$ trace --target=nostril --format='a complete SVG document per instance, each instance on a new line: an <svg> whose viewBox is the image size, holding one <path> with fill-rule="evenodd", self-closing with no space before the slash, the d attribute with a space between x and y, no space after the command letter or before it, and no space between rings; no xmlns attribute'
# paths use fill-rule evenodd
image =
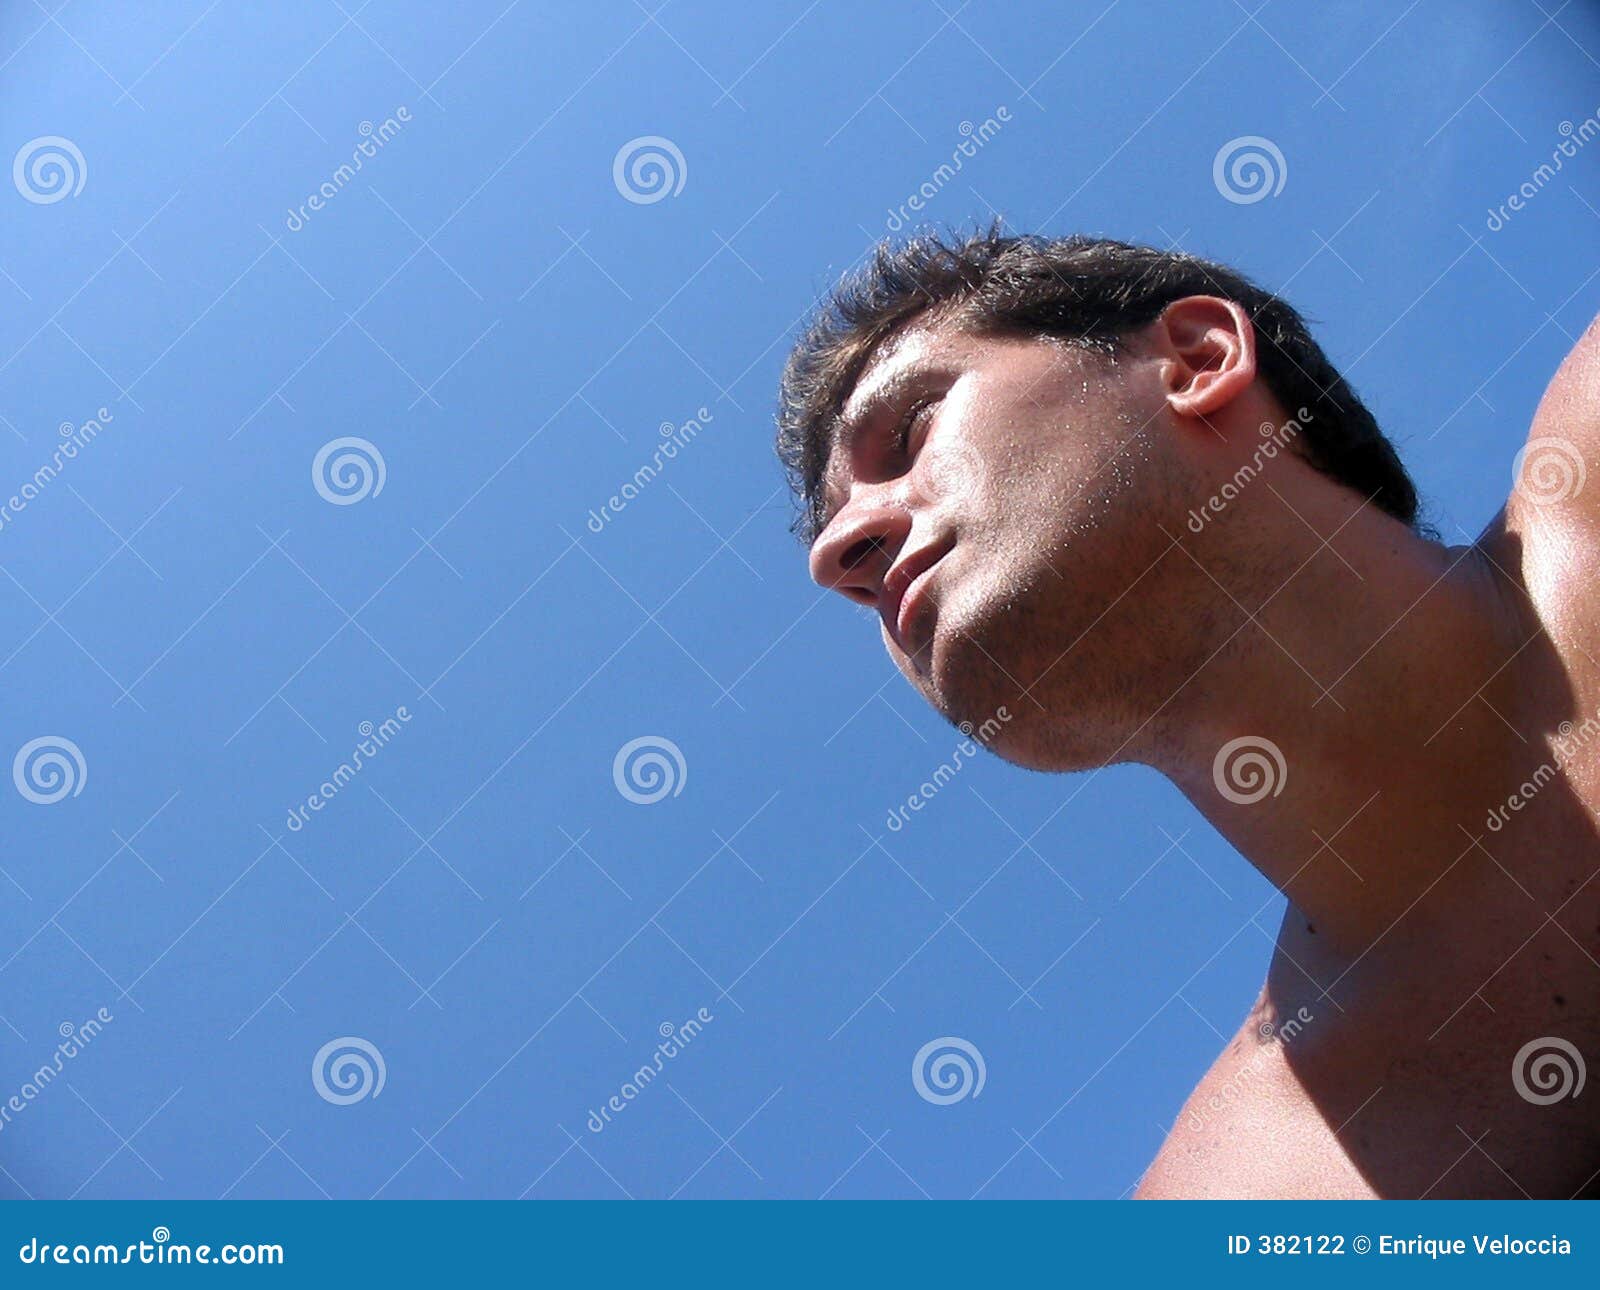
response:
<svg viewBox="0 0 1600 1290"><path fill-rule="evenodd" d="M846 550L840 557L840 567L847 571L853 570L875 553L883 548L882 539L877 537L869 537L859 541Z"/></svg>

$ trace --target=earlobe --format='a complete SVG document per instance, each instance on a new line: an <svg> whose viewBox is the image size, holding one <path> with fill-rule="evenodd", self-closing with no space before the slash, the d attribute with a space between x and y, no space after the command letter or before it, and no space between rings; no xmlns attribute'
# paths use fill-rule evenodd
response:
<svg viewBox="0 0 1600 1290"><path fill-rule="evenodd" d="M1238 302L1215 297L1195 296L1177 300L1166 308L1158 321L1170 360L1168 401L1174 412L1184 416L1205 417L1216 414L1252 386L1256 373L1256 336L1249 316Z"/></svg>

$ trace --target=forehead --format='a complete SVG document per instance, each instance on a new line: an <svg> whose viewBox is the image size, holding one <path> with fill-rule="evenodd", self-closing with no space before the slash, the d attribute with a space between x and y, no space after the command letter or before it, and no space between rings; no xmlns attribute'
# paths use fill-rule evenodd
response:
<svg viewBox="0 0 1600 1290"><path fill-rule="evenodd" d="M870 355L854 383L828 435L819 499L818 531L826 527L839 506L847 472L849 451L841 451L875 414L895 404L933 374L959 372L972 362L986 338L936 321L926 320L909 324L879 345Z"/></svg>
<svg viewBox="0 0 1600 1290"><path fill-rule="evenodd" d="M945 325L924 321L909 325L878 346L867 360L841 410L840 428L855 426L873 408L881 405L909 381L936 365L957 363L970 359L970 351L979 339Z"/></svg>

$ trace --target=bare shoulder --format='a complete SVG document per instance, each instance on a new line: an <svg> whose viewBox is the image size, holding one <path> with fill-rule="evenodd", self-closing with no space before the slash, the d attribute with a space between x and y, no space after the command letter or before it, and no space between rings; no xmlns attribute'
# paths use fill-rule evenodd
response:
<svg viewBox="0 0 1600 1290"><path fill-rule="evenodd" d="M1223 1198L1372 1198L1376 1193L1354 1165L1290 1067L1286 1054L1306 1022L1296 1015L1280 1016L1260 1001L1188 1099L1178 1119L1134 1194L1137 1199Z"/></svg>
<svg viewBox="0 0 1600 1290"><path fill-rule="evenodd" d="M1526 445L1518 459L1516 476L1508 504L1508 518L1513 529L1559 525L1576 519L1587 527L1600 519L1600 320L1597 316L1574 345L1545 390L1531 424Z"/></svg>
<svg viewBox="0 0 1600 1290"><path fill-rule="evenodd" d="M1598 316L1574 345L1547 386L1514 467L1511 491L1505 509L1487 526L1474 545L1488 557L1488 563L1524 595L1564 660L1568 674L1587 681L1579 706L1587 709L1600 699L1600 678L1592 664L1600 643L1600 622L1594 611L1600 601L1593 589L1600 585L1600 320Z"/></svg>
<svg viewBox="0 0 1600 1290"><path fill-rule="evenodd" d="M1382 950L1364 961L1342 1005L1315 989L1294 990L1283 968L1194 1090L1136 1191L1137 1198L1284 1199L1567 1197L1593 1189L1599 1176L1594 1112L1576 1097L1553 1109L1521 1094L1507 1061L1531 1035L1549 1031L1552 1016L1504 1006L1532 993L1548 998L1547 970L1562 966L1540 961L1507 968L1508 992L1496 1010L1462 1011L1454 984L1441 996L1430 984L1447 952L1430 953L1425 970L1407 972L1395 961L1377 962ZM1565 1017L1564 1026L1586 1046L1592 1033ZM1448 963L1439 979L1457 982ZM1308 946L1292 942L1296 958Z"/></svg>

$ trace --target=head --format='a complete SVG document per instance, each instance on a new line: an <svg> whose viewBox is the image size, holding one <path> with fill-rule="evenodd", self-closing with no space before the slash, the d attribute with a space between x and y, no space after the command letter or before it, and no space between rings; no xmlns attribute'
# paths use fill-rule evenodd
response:
<svg viewBox="0 0 1600 1290"><path fill-rule="evenodd" d="M1417 493L1392 447L1290 306L1228 268L1196 258L1103 239L1011 237L992 231L884 246L820 308L787 363L780 393L778 449L798 499L813 578L879 613L884 644L899 669L948 719L983 727L1002 705L1010 713L993 745L1005 757L1041 769L1075 769L1138 756L1137 734L1231 628L1210 578L1273 565L1273 525L1294 523L1293 498L1319 499L1415 527Z"/></svg>

